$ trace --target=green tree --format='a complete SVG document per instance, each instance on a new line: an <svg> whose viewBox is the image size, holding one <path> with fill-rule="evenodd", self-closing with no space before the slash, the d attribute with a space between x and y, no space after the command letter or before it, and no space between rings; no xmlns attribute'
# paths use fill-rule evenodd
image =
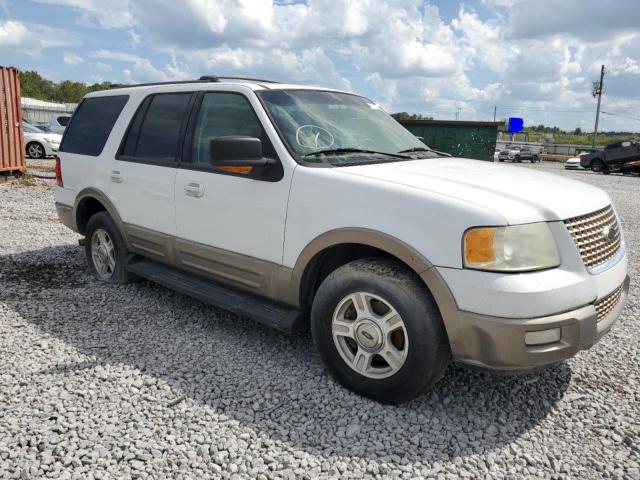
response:
<svg viewBox="0 0 640 480"><path fill-rule="evenodd" d="M21 73L20 77L21 89L21 96L30 97L42 100L49 100L53 98L55 88L55 84L52 82L43 78L40 74L35 71L26 71Z"/></svg>
<svg viewBox="0 0 640 480"><path fill-rule="evenodd" d="M81 82L66 80L59 83L55 83L42 77L37 71L25 71L20 74L21 92L21 96L34 98L47 101L51 101L65 103L78 103L87 93L110 88L110 82L97 83L90 85Z"/></svg>

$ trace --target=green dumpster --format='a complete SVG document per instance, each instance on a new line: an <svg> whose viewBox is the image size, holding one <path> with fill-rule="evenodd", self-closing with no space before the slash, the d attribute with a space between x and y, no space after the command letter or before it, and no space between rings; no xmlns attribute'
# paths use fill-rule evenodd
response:
<svg viewBox="0 0 640 480"><path fill-rule="evenodd" d="M504 124L500 122L469 121L423 120L408 120L397 120L414 135L423 139L424 143L435 150L445 152L460 157L492 161L496 145L498 127Z"/></svg>

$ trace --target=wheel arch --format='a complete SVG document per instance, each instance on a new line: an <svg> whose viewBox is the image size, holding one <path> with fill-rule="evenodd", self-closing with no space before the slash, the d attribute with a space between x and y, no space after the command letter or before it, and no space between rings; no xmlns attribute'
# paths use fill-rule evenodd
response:
<svg viewBox="0 0 640 480"><path fill-rule="evenodd" d="M330 231L318 236L307 245L299 255L291 275L292 286L290 299L300 305L302 309L309 308L318 286L327 275L337 268L353 260L374 256L391 258L404 265L421 279L434 298L443 316L449 311L453 298L442 278L429 260L405 242L385 233L369 229L359 228L345 228Z"/></svg>
<svg viewBox="0 0 640 480"><path fill-rule="evenodd" d="M85 188L77 196L74 208L76 225L79 233L84 235L87 223L92 215L100 211L106 211L113 220L126 242L126 238L125 231L123 227L123 223L117 211L112 203L104 193L94 188Z"/></svg>

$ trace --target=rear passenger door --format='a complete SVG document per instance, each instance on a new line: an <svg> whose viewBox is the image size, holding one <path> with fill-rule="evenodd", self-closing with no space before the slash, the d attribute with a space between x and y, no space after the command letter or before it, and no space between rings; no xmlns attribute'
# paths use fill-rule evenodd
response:
<svg viewBox="0 0 640 480"><path fill-rule="evenodd" d="M281 264L284 236L284 229L291 172L285 172L272 143L248 97L238 92L202 92L198 97L185 143L184 161L179 165L175 186L177 235L176 256L180 266L243 289L267 295L273 269ZM210 162L210 143L217 137L232 135L256 137L261 138L264 157L273 158L276 162L266 175L236 167L217 167Z"/></svg>
<svg viewBox="0 0 640 480"><path fill-rule="evenodd" d="M174 195L174 187L176 170L187 120L193 97L191 92L152 94L146 97L139 107L130 124L109 172L112 199L125 225L131 246L138 252L169 261L173 238L176 233Z"/></svg>

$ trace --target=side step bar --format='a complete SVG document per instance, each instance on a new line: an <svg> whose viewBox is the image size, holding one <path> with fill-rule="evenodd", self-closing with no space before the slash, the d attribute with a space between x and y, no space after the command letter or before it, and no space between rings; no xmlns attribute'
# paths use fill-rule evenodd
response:
<svg viewBox="0 0 640 480"><path fill-rule="evenodd" d="M228 287L221 286L199 277L141 257L131 256L128 261L126 268L129 272L166 287L199 300L225 309L239 315L248 317L286 333L292 333L296 328L300 312L296 309L240 292Z"/></svg>

